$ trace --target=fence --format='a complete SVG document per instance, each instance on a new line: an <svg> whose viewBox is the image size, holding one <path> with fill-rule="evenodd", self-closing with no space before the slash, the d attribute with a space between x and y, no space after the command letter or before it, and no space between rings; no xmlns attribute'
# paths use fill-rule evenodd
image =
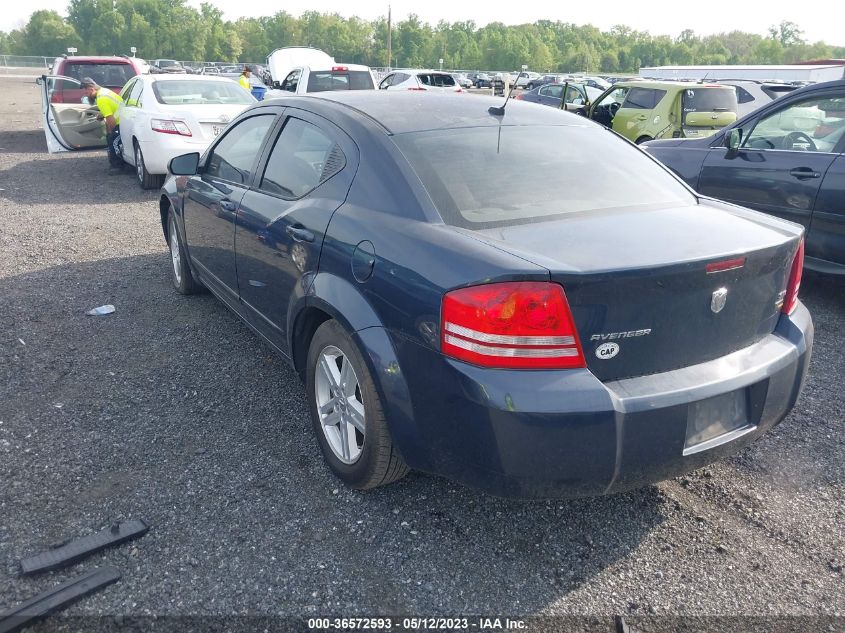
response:
<svg viewBox="0 0 845 633"><path fill-rule="evenodd" d="M56 57L28 56L6 55L0 55L0 67L31 68L48 69Z"/></svg>

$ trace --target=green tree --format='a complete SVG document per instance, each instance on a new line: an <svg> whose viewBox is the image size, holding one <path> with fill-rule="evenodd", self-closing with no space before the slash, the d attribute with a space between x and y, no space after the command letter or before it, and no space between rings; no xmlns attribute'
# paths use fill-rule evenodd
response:
<svg viewBox="0 0 845 633"><path fill-rule="evenodd" d="M769 27L770 38L778 42L784 47L800 44L804 44L803 32L795 23L788 21L782 21L779 25Z"/></svg>
<svg viewBox="0 0 845 633"><path fill-rule="evenodd" d="M67 23L57 12L50 10L40 10L33 13L23 31L18 47L18 54L33 55L56 56L66 52L68 47L81 47L81 41L73 26Z"/></svg>

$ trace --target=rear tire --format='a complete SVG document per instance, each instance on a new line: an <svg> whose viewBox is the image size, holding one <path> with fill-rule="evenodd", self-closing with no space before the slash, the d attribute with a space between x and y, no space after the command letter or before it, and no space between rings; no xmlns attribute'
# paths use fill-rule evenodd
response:
<svg viewBox="0 0 845 633"><path fill-rule="evenodd" d="M153 189L162 187L164 179L164 175L155 175L148 173L145 164L142 151L137 141L134 141L134 153L136 174L139 184L142 189Z"/></svg>
<svg viewBox="0 0 845 633"><path fill-rule="evenodd" d="M178 230L173 209L171 208L168 214L168 243L170 251L171 267L171 277L173 285L177 292L184 295L196 294L202 290L202 286L195 281L191 272L187 259L187 254L180 236Z"/></svg>
<svg viewBox="0 0 845 633"><path fill-rule="evenodd" d="M388 484L404 477L409 471L393 444L375 384L359 350L351 338L336 320L328 320L317 329L309 347L306 370L306 386L313 427L325 459L333 473L347 485L356 489L369 489Z"/></svg>

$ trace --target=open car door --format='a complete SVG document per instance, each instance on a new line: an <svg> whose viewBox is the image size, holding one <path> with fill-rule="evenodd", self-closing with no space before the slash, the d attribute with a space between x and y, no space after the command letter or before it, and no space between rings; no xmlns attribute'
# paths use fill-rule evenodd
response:
<svg viewBox="0 0 845 633"><path fill-rule="evenodd" d="M70 77L42 75L39 82L41 88L42 118L49 153L106 147L106 129L104 121L97 119L99 112L97 106L86 103L53 103L53 93L59 87L66 89L81 89L81 82Z"/></svg>

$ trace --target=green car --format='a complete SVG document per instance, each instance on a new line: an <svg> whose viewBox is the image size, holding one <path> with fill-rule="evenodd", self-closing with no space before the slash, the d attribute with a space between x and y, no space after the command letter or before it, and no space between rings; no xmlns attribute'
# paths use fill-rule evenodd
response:
<svg viewBox="0 0 845 633"><path fill-rule="evenodd" d="M623 81L615 84L589 105L586 113L588 117L634 142L639 143L654 139L673 138L697 138L709 136L737 119L737 100L735 87L692 82L658 81Z"/></svg>

